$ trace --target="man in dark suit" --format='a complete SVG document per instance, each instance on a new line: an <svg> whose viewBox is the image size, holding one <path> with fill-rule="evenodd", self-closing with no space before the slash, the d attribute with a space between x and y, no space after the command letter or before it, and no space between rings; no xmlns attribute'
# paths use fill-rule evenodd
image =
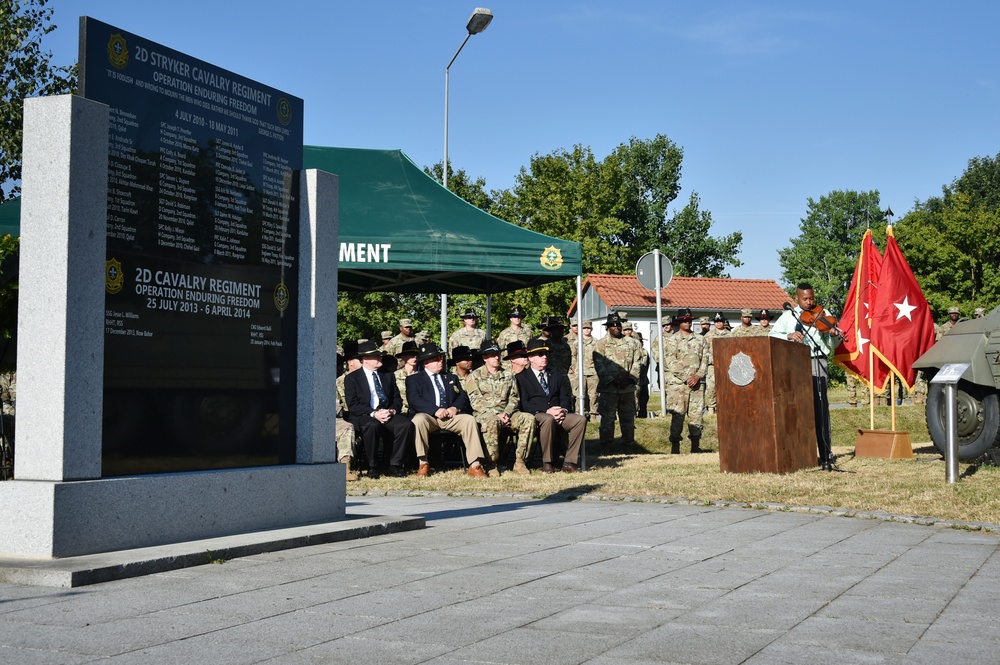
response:
<svg viewBox="0 0 1000 665"><path fill-rule="evenodd" d="M572 412L572 394L565 373L548 371L548 348L542 339L533 339L526 345L530 366L516 375L520 394L520 411L532 414L539 425L539 439L542 447L544 472L551 473L555 471L553 464L553 446L558 433L556 428L562 428L570 435L562 471L572 473L579 472L578 460L586 432L586 418Z"/></svg>
<svg viewBox="0 0 1000 665"><path fill-rule="evenodd" d="M406 476L403 464L411 427L410 419L400 412L402 408L402 400L396 387L394 378L389 374L380 374L379 370L382 365L382 350L375 341L366 341L358 345L357 357L361 359L362 368L345 376L345 397L351 421L360 432L369 466L369 478L379 477L377 462L377 447L379 438L384 435L391 435L393 443L388 474L398 477Z"/></svg>
<svg viewBox="0 0 1000 665"><path fill-rule="evenodd" d="M415 432L415 446L419 464L417 475L422 477L430 474L427 455L429 434L441 429L461 435L466 452L466 459L469 463L468 475L482 479L488 475L483 466L485 455L474 416L462 412L470 409L468 396L456 375L444 372L445 354L434 342L428 342L418 347L418 371L406 378L406 390Z"/></svg>

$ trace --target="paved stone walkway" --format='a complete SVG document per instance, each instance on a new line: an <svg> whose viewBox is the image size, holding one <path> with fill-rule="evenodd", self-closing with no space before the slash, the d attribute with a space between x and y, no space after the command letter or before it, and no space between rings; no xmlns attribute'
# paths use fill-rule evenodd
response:
<svg viewBox="0 0 1000 665"><path fill-rule="evenodd" d="M0 662L7 663L363 663L588 663L596 665L659 663L1000 663L1000 538L992 533L805 513L709 506L456 497L347 497L352 515L422 515L427 529L255 555L225 562L73 589L0 585Z"/></svg>

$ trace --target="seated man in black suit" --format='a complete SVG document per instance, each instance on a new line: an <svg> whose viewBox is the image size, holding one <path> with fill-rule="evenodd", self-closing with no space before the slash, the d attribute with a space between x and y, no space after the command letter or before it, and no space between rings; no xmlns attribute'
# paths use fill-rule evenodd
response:
<svg viewBox="0 0 1000 665"><path fill-rule="evenodd" d="M539 424L539 439L542 447L544 472L551 473L555 471L553 464L553 448L558 426L569 433L569 440L562 470L571 474L579 471L578 460L586 432L586 418L572 412L572 393L565 374L561 372L552 372L547 369L549 350L542 339L532 339L526 347L530 366L516 375L520 394L520 411L531 414Z"/></svg>
<svg viewBox="0 0 1000 665"><path fill-rule="evenodd" d="M415 444L419 465L417 476L427 476L430 472L427 455L429 434L442 429L461 435L466 452L466 458L469 463L468 475L482 479L488 475L482 464L485 457L475 417L462 412L470 408L468 396L455 374L442 372L445 361L445 354L434 342L428 342L418 347L418 371L406 378L406 390L415 432Z"/></svg>
<svg viewBox="0 0 1000 665"><path fill-rule="evenodd" d="M357 357L361 359L362 368L345 376L345 397L351 421L360 432L369 466L369 478L379 477L377 462L377 448L379 437L386 433L392 436L393 446L390 459L389 474L398 477L406 476L403 464L411 427L409 418L401 413L402 401L392 375L379 373L382 363L382 350L375 341L366 341L358 345Z"/></svg>

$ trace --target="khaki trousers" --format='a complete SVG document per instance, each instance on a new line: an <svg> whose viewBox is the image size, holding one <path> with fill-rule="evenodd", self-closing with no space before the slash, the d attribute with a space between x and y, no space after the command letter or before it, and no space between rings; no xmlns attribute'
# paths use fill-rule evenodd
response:
<svg viewBox="0 0 1000 665"><path fill-rule="evenodd" d="M423 413L417 413L412 416L412 422L415 432L415 446L417 458L427 459L429 434L441 430L459 434L462 438L466 453L466 459L470 465L478 460L483 460L485 456L480 438L478 426L474 417L467 414L459 414L448 420L441 420L433 416Z"/></svg>

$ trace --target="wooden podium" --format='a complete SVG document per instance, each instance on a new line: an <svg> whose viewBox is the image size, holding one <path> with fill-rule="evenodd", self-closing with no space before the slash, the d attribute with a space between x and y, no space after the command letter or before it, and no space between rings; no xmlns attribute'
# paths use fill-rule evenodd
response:
<svg viewBox="0 0 1000 665"><path fill-rule="evenodd" d="M723 472L743 473L762 472L783 474L818 466L818 452L815 431L813 397L809 351L808 346L768 337L724 337L715 339L713 344L717 402L720 465Z"/></svg>

